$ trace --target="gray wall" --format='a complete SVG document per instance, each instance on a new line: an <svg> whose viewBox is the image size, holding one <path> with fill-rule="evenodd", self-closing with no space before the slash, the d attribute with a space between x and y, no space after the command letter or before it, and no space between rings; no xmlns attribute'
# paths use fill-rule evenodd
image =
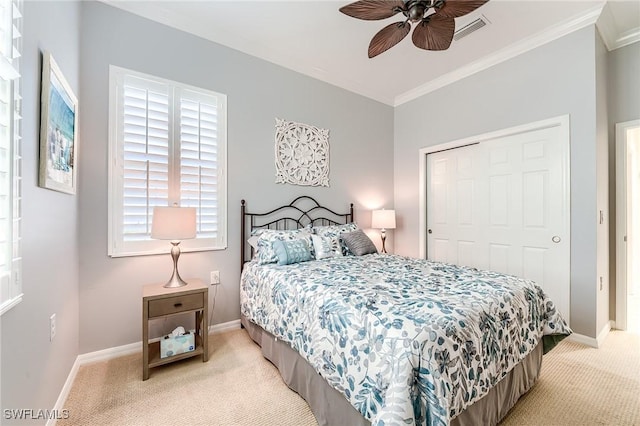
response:
<svg viewBox="0 0 640 426"><path fill-rule="evenodd" d="M611 216L609 212L608 133L608 119L607 82L608 78L607 59L608 51L599 33L596 31L595 37L596 103L596 156L597 202L598 218L601 210L603 212L602 223L598 220L596 253L597 263L597 275L596 334L601 331L609 321L609 230L610 219L615 220L615 216Z"/></svg>
<svg viewBox="0 0 640 426"><path fill-rule="evenodd" d="M595 35L595 27L590 26L440 89L396 108L394 124L395 156L394 161L395 207L402 220L395 232L395 249L397 253L414 256L419 255L418 152L421 148L497 130L570 113L571 134L571 325L575 332L592 337L596 335L596 146Z"/></svg>
<svg viewBox="0 0 640 426"><path fill-rule="evenodd" d="M615 127L617 123L640 119L640 42L635 43L609 52L607 59L608 79L607 93L609 120L609 191L610 197L609 202L610 218L616 218L615 162ZM610 318L615 320L616 279L616 246L615 242L616 234L615 220L611 220L610 225L610 241L609 246L611 255L609 268L610 272Z"/></svg>
<svg viewBox="0 0 640 426"><path fill-rule="evenodd" d="M38 168L41 55L42 49L50 51L75 93L79 96L79 28L80 4L73 2L52 3L24 1L22 72L23 95L23 166L22 243L24 300L2 317L2 408L49 409L53 407L78 353L78 207L79 197L43 189L37 187ZM57 334L53 342L49 342L49 316L54 313L57 317Z"/></svg>
<svg viewBox="0 0 640 426"><path fill-rule="evenodd" d="M638 119L640 114L640 42L635 43L612 51L608 53L609 83L609 105L610 128L614 131L616 123Z"/></svg>
<svg viewBox="0 0 640 426"><path fill-rule="evenodd" d="M141 341L141 288L145 283L168 280L172 265L169 255L121 258L108 258L107 253L107 217L108 67L112 64L224 93L228 98L228 250L183 254L180 259L181 275L201 278L207 281L211 270L220 270L222 284L218 289L213 318L213 324L239 319L239 205L243 197L256 210L291 201L297 195L310 194L322 202L346 210L350 201L355 203L357 221L366 226L370 220L369 208L393 206L393 109L387 106L236 51L96 2L87 2L82 5L81 67L82 139L79 200L80 206L80 354ZM314 188L275 184L274 137L276 117L330 129L330 188ZM174 325L162 323L155 333L169 332Z"/></svg>

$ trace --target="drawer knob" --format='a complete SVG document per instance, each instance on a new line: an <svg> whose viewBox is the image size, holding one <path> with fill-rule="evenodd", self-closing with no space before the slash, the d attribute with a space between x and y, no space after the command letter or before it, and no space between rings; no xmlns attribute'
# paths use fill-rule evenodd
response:
<svg viewBox="0 0 640 426"><path fill-rule="evenodd" d="M182 306L182 304L180 301L179 303L175 303L174 306L176 308L178 308Z"/></svg>

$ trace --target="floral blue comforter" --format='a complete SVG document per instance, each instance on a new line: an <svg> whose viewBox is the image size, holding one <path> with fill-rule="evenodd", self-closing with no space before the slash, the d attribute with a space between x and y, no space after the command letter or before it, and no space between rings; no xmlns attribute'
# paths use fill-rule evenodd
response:
<svg viewBox="0 0 640 426"><path fill-rule="evenodd" d="M536 346L544 335L557 337L568 335L571 331L542 290L532 282L503 274L391 255L375 254L357 257L351 256L280 266L274 264L258 265L253 261L245 265L241 281L241 312L250 320L289 344L297 351L373 425L394 424L446 425L466 407L481 398Z"/></svg>

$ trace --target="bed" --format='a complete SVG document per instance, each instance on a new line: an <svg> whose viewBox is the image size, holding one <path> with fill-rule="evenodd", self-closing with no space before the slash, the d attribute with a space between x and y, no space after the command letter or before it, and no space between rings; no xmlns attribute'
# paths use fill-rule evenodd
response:
<svg viewBox="0 0 640 426"><path fill-rule="evenodd" d="M266 212L250 213L244 200L241 205L242 224L241 237L241 321L254 341L262 347L263 355L279 369L284 381L307 401L319 424L334 425L403 424L454 425L497 424L524 393L532 387L540 372L542 355L572 332L544 293L534 282L498 273L388 254L379 254L370 249L355 222L352 204L347 213L338 213L303 195L288 204Z"/></svg>

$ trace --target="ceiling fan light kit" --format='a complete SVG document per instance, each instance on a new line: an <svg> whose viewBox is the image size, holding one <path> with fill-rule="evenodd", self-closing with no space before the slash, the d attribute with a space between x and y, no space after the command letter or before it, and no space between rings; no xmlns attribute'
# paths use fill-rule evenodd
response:
<svg viewBox="0 0 640 426"><path fill-rule="evenodd" d="M366 20L376 20L387 19L401 12L405 16L405 20L393 23L385 27L374 36L370 43L368 53L369 58L373 58L397 44L408 35L411 30L411 23L416 25L412 35L412 41L416 47L426 50L438 51L448 49L453 39L455 28L455 18L463 16L475 10L490 0L360 0L349 4L339 9L342 13L355 18Z"/></svg>

